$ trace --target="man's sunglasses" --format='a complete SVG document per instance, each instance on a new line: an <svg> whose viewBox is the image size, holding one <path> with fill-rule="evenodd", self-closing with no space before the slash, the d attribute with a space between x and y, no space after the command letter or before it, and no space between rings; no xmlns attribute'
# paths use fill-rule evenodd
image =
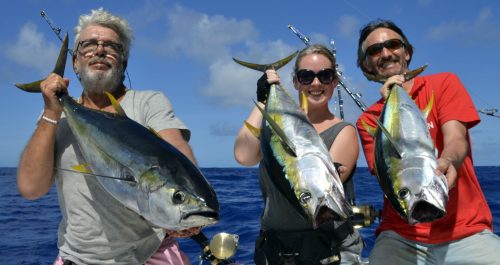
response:
<svg viewBox="0 0 500 265"><path fill-rule="evenodd" d="M371 45L366 49L365 54L370 56L374 56L380 54L382 51L384 47L392 51L394 51L400 48L405 46L405 44L402 40L398 39L390 39L380 43L378 43Z"/></svg>
<svg viewBox="0 0 500 265"><path fill-rule="evenodd" d="M303 85L308 85L312 83L316 77L317 77L319 81L323 84L330 84L334 81L335 77L335 72L334 70L330 68L326 68L321 70L316 73L311 70L306 69L302 69L296 72L296 76L299 83Z"/></svg>

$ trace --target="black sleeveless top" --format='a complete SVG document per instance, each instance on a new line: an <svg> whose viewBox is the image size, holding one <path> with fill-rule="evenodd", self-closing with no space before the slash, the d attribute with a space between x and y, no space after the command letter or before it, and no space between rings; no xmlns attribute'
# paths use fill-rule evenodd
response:
<svg viewBox="0 0 500 265"><path fill-rule="evenodd" d="M278 231L296 231L313 229L311 222L303 217L289 202L275 186L268 174L265 168L264 163L260 163L259 168L259 180L264 202L264 211L261 217L261 230L267 230L272 229ZM323 131L320 136L328 149L330 149L335 139L342 129L347 126L352 126L351 124L342 121Z"/></svg>

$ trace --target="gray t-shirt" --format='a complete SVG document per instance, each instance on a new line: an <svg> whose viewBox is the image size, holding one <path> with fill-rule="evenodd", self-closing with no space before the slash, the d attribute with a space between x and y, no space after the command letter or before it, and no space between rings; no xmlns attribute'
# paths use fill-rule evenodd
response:
<svg viewBox="0 0 500 265"><path fill-rule="evenodd" d="M94 176L57 170L55 176L62 219L59 226L58 235L58 241L59 255L64 259L68 259L78 264L143 264L157 249L166 235L162 229L152 228L149 223L137 214L124 206L106 191L102 187ZM180 128L185 139L189 139L190 133L186 126L175 115L169 101L162 93L153 91L140 91L128 90L120 103L128 117L143 125L159 131L170 128ZM73 166L85 163L75 138L70 129L64 116L59 123L56 139L56 168L69 169Z"/></svg>

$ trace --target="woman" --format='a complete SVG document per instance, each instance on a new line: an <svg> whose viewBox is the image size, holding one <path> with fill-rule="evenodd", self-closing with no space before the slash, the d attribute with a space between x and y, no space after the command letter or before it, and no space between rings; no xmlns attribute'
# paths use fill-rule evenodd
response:
<svg viewBox="0 0 500 265"><path fill-rule="evenodd" d="M338 258L327 259L335 256L340 249L342 256L342 264L358 264L358 260L363 244L358 232L353 230L349 222L344 223L340 226L336 223L332 233L323 233L321 227L316 230L312 229L312 224L296 211L270 180L265 168L261 162L259 178L264 199L265 207L261 222L261 236L257 239L254 259L256 264L339 264ZM297 91L306 95L308 109L307 116L329 149L333 161L341 164L339 170L341 180L345 182L354 170L359 151L358 141L355 128L334 115L329 109L328 104L338 83L338 77L335 70L335 59L331 51L322 45L313 45L306 48L299 53L295 63L293 79L294 86ZM255 137L247 127L243 126L238 134L234 148L235 159L242 165L249 166L255 165L263 159L259 139ZM257 81L257 92L258 104L263 108L271 84L281 82L276 70L270 69ZM262 121L262 114L255 106L246 121L255 128L260 128ZM332 227L333 222L327 222Z"/></svg>

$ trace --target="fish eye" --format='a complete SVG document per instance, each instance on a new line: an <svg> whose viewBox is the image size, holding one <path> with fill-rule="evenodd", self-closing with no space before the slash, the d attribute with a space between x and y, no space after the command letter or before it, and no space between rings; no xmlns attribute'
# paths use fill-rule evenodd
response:
<svg viewBox="0 0 500 265"><path fill-rule="evenodd" d="M186 198L186 196L184 192L180 191L176 191L173 195L173 201L175 204L179 204L184 202Z"/></svg>
<svg viewBox="0 0 500 265"><path fill-rule="evenodd" d="M307 192L302 192L299 196L299 200L301 204L304 204L308 202L311 198L311 193Z"/></svg>
<svg viewBox="0 0 500 265"><path fill-rule="evenodd" d="M399 199L403 199L407 198L410 194L410 190L407 188L403 188L398 191L398 195Z"/></svg>

